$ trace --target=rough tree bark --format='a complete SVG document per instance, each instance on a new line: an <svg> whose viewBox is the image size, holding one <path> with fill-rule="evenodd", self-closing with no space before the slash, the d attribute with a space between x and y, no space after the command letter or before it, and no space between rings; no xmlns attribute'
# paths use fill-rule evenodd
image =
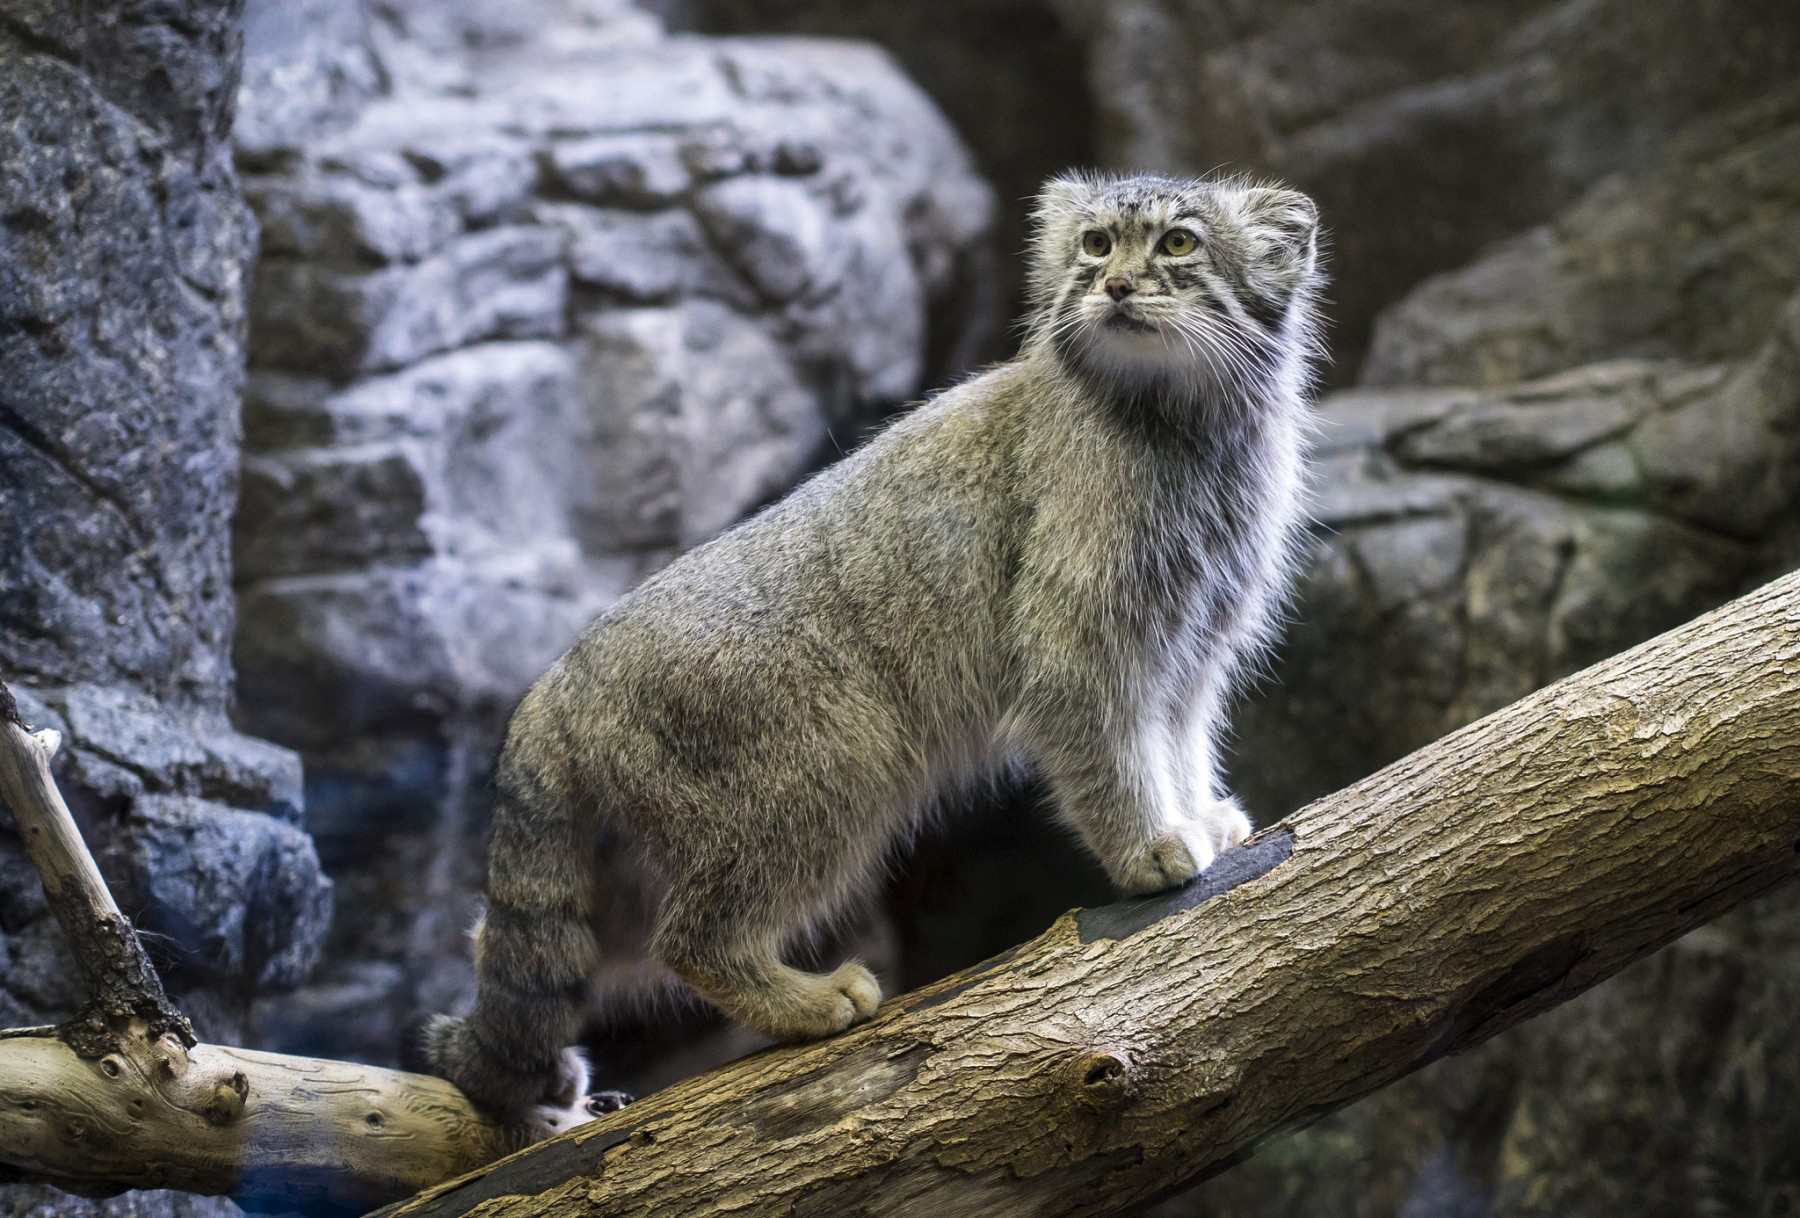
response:
<svg viewBox="0 0 1800 1218"><path fill-rule="evenodd" d="M616 1114L383 1210L383 1218L590 1218L637 1214L1043 1216L1121 1214L1231 1165L1268 1136L1297 1126L1570 997L1673 938L1800 871L1800 574L1515 704L1308 808L1227 855L1194 885L1159 897L1065 915L1040 938L990 962L888 1003L871 1023L819 1044L768 1051L683 1082ZM110 1092L72 1052L29 1087L0 1091L0 1159L73 1181L255 1193L258 1173L304 1158L330 1178L329 1139L362 1136L368 1099L305 1106L309 1093L240 1053L246 1115L266 1103L298 1101L282 1134L246 1142L238 1130L128 1106L152 1084ZM132 1162L79 1141L99 1124L107 1152L129 1140ZM356 1084L379 1073L333 1063L312 1063ZM419 1154L400 1139L383 1148L391 1160ZM77 1108L78 1089L117 1099Z"/></svg>
<svg viewBox="0 0 1800 1218"><path fill-rule="evenodd" d="M385 1211L381 1218L602 1218L632 1215L993 1218L1123 1214L1232 1165L1257 1145L1582 992L1641 956L1800 871L1800 576L1790 576L1699 620L1529 697L1302 811L1225 858L1195 886L1160 897L1065 915L1042 937L982 966L886 1005L873 1022L820 1044L760 1054L677 1084L622 1111Z"/></svg>

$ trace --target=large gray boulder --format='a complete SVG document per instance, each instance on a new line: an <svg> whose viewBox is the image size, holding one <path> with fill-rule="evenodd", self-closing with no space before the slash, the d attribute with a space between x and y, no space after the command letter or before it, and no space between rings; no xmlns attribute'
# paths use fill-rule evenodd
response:
<svg viewBox="0 0 1800 1218"><path fill-rule="evenodd" d="M994 329L987 257L994 202L944 118L879 50L843 41L674 38L628 3L534 0L508 16L481 5L371 7L319 0L302 7L254 4L237 156L264 234L251 307L244 491L235 531L240 620L236 652L245 725L305 755L309 819L344 901L328 966L307 994L268 1007L267 1035L284 1045L393 1059L409 1016L465 1001L471 980L464 938L480 876L487 778L510 705L598 612L647 572L771 500L906 400L979 360ZM379 88L357 66L378 64Z"/></svg>
<svg viewBox="0 0 1800 1218"><path fill-rule="evenodd" d="M1503 385L1562 369L1601 354L1711 361L1746 356L1765 340L1770 322L1800 280L1800 173L1800 88L1787 88L1745 107L1698 123L1672 140L1655 164L1641 171L1609 175L1546 223L1509 238L1463 268L1432 277L1378 318L1361 380L1367 385Z"/></svg>
<svg viewBox="0 0 1800 1218"><path fill-rule="evenodd" d="M1008 255L998 263L995 277L1009 314L1016 315L1023 306L1023 261L1014 255L1027 244L1029 200L1051 174L1096 163L1096 102L1086 86L1089 41L1083 23L1064 21L1046 0L909 0L905 3L848 4L839 0L682 0L655 5L679 28L714 34L791 34L863 39L882 45L938 105L968 143L981 172L1004 202L996 221L997 247Z"/></svg>
<svg viewBox="0 0 1800 1218"><path fill-rule="evenodd" d="M1800 500L1800 302L1797 293L1774 333L1748 361L1721 365L1629 359L1600 362L1500 390L1345 390L1324 402L1317 466L1319 531L1291 631L1271 681L1238 717L1240 783L1268 816L1362 778L1371 769L1560 677L1711 608L1792 561L1782 534Z"/></svg>
<svg viewBox="0 0 1800 1218"><path fill-rule="evenodd" d="M0 666L27 720L65 733L55 773L121 904L139 921L177 1002L209 1039L240 1040L254 993L299 983L318 955L329 916L331 888L299 823L303 785L296 753L235 731L229 721L233 608L229 526L236 499L246 280L255 227L239 193L227 141L238 75L240 5L227 0L15 7L0 25L0 422ZM86 996L6 810L0 806L0 1027L67 1019ZM234 1212L227 1201L153 1194L102 1203L20 1186L0 1189L0 1213L210 1215Z"/></svg>

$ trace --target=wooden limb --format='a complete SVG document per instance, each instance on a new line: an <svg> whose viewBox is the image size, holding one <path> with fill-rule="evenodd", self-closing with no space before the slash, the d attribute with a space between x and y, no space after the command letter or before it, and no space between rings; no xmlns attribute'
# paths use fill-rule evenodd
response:
<svg viewBox="0 0 1800 1218"><path fill-rule="evenodd" d="M350 1063L309 1059L201 1044L188 1048L172 1034L92 1060L83 1058L60 1039L46 1035L0 1038L0 1158L32 1179L93 1196L133 1188L167 1188L232 1197L247 1209L355 1215L516 1150L512 1134L477 1115L453 1085L439 1079Z"/></svg>
<svg viewBox="0 0 1800 1218"><path fill-rule="evenodd" d="M30 734L20 719L11 692L0 682L0 797L8 806L27 853L40 876L49 906L62 928L89 989L90 1000L60 1034L84 1058L99 1058L115 1049L141 1025L153 1040L169 1032L189 1046L196 1042L189 1022L169 1003L159 977L130 924L117 907L50 773L50 762L61 741L52 729Z"/></svg>
<svg viewBox="0 0 1800 1218"><path fill-rule="evenodd" d="M1793 576L1464 728L1250 840L1187 890L1063 917L1043 936L987 964L886 1004L873 1022L821 1043L767 1052L698 1076L514 1157L383 1211L382 1218L591 1218L717 1214L814 1218L914 1214L951 1218L1125 1214L1232 1165L1257 1145L1570 998L1700 924L1800 871L1800 576Z"/></svg>
<svg viewBox="0 0 1800 1218"><path fill-rule="evenodd" d="M68 1025L0 1031L0 1181L30 1180L100 1197L132 1188L168 1188L233 1197L247 1208L355 1215L516 1150L517 1135L481 1117L452 1085L439 1079L372 1067L197 1044L187 1022L171 1004L129 921L119 912L51 776L50 761L59 743L55 732L29 733L20 722L9 690L0 682L0 789L94 997Z"/></svg>

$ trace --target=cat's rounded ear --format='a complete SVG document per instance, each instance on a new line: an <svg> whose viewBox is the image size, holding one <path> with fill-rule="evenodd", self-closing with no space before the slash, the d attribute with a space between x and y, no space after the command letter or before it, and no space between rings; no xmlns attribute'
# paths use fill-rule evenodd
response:
<svg viewBox="0 0 1800 1218"><path fill-rule="evenodd" d="M1053 177L1046 182L1036 198L1033 205L1027 284L1034 312L1041 309L1056 297L1075 253L1075 236L1090 212L1097 187L1096 180L1084 174L1072 172Z"/></svg>
<svg viewBox="0 0 1800 1218"><path fill-rule="evenodd" d="M1297 191L1278 187L1253 187L1244 191L1240 204L1245 220L1271 240L1278 252L1288 258L1309 264L1314 260L1318 225L1317 207L1309 197Z"/></svg>
<svg viewBox="0 0 1800 1218"><path fill-rule="evenodd" d="M1039 224L1047 223L1055 219L1085 212L1090 207L1095 191L1095 182L1083 173L1071 172L1058 175L1047 180L1038 194L1034 210Z"/></svg>

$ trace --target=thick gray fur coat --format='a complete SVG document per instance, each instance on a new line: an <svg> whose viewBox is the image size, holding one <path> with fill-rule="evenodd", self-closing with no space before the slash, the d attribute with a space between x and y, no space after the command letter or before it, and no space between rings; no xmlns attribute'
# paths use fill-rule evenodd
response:
<svg viewBox="0 0 1800 1218"><path fill-rule="evenodd" d="M433 1067L493 1114L538 1136L580 1119L586 1069L568 1046L599 1004L680 980L741 1022L778 1038L823 1037L872 1014L880 995L874 976L854 960L820 976L783 962L797 937L863 891L924 808L946 787L1023 759L1046 779L1058 811L1126 893L1150 892L1183 883L1248 834L1250 821L1220 785L1215 745L1234 675L1270 638L1298 528L1318 287L1315 208L1302 194L1243 182L1071 176L1050 182L1038 201L1030 278L1034 304L1022 355L940 394L787 498L655 574L599 619L522 700L499 762L485 925L478 932L479 997L470 1018L435 1020L423 1046Z"/></svg>

